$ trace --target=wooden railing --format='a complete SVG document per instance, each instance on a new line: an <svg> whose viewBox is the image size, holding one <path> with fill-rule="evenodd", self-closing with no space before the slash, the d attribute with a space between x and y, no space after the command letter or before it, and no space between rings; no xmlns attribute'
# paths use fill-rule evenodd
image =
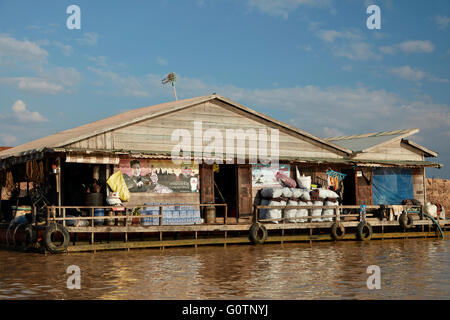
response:
<svg viewBox="0 0 450 320"><path fill-rule="evenodd" d="M46 223L62 221L63 226L66 226L66 220L90 220L90 226L95 226L94 222L96 219L101 220L109 220L124 219L124 226L128 226L130 221L134 219L159 218L159 225L162 226L164 217L163 212L163 207L172 207L177 205L184 206L198 207L200 211L200 216L202 215L201 210L202 207L212 207L210 206L219 207L217 206L225 207L224 216L224 224L227 224L227 214L228 216L227 204L186 204L151 204L128 206L53 206L47 206L47 212ZM133 215L133 213L136 209L147 208L153 208L158 206L159 210L159 215L146 215L148 214ZM67 217L66 213L67 209L85 210L89 210L91 215L89 216L73 216ZM115 212L125 212L121 215L111 215L95 216L95 209L111 210Z"/></svg>
<svg viewBox="0 0 450 320"><path fill-rule="evenodd" d="M362 208L358 205L349 205L327 206L316 206L312 205L306 206L280 206L256 205L254 208L254 212L253 221L258 222L283 222L289 221L289 223L305 223L297 220L303 220L322 219L318 222L321 222L323 218L331 218L335 221L340 221L342 217L356 217L360 218L362 216L359 212L355 214L342 213L344 209L359 211ZM278 209L282 211L281 218L273 219L259 219L259 211L262 209ZM302 216L286 217L286 210L290 209L305 209L309 212L307 216ZM423 218L421 214L423 208L422 206L408 205L404 205L402 210L410 213L419 214ZM336 214L330 215L320 215L312 216L312 210L322 210L325 209L333 209ZM379 205L366 205L366 210L379 210L383 207L385 209L392 210L393 206L387 205L383 206ZM366 213L364 217L373 217L374 213Z"/></svg>

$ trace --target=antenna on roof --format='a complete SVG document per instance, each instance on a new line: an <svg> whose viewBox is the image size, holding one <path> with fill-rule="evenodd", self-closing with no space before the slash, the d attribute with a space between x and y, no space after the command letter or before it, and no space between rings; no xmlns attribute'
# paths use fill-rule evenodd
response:
<svg viewBox="0 0 450 320"><path fill-rule="evenodd" d="M176 78L176 74L172 72L173 73L169 73L163 80L162 78L162 84L163 84L171 83L173 90L176 101L177 99L178 101L175 87Z"/></svg>

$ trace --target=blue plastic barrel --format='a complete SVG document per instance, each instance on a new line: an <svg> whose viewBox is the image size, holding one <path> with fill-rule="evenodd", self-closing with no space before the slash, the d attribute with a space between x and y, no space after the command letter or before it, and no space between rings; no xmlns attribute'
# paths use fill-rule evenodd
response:
<svg viewBox="0 0 450 320"><path fill-rule="evenodd" d="M101 216L104 217L104 209L94 209L94 216L97 217ZM95 219L94 221L94 225L103 225L104 223L104 219Z"/></svg>

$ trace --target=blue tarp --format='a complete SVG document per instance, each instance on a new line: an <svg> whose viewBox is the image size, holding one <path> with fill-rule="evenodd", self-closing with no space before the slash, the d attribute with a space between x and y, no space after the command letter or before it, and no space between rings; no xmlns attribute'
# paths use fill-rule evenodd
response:
<svg viewBox="0 0 450 320"><path fill-rule="evenodd" d="M376 168L373 172L373 184L372 188L373 192L373 203L376 205L386 204L391 205L396 205L401 204L402 200L407 199L413 199L413 186L412 171L411 169L389 168Z"/></svg>

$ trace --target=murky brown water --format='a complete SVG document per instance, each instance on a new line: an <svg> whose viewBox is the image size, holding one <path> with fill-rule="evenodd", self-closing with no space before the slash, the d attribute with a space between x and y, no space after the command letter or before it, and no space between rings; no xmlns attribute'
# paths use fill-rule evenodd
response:
<svg viewBox="0 0 450 320"><path fill-rule="evenodd" d="M0 299L450 299L450 240L402 240L372 241L368 243L350 242L249 246L245 245L221 247L177 248L162 250L141 250L49 255L0 251ZM378 265L381 269L381 290L368 290L366 284L368 276L366 269L369 265ZM81 290L69 290L66 286L68 275L65 270L71 265L78 265L81 270Z"/></svg>

